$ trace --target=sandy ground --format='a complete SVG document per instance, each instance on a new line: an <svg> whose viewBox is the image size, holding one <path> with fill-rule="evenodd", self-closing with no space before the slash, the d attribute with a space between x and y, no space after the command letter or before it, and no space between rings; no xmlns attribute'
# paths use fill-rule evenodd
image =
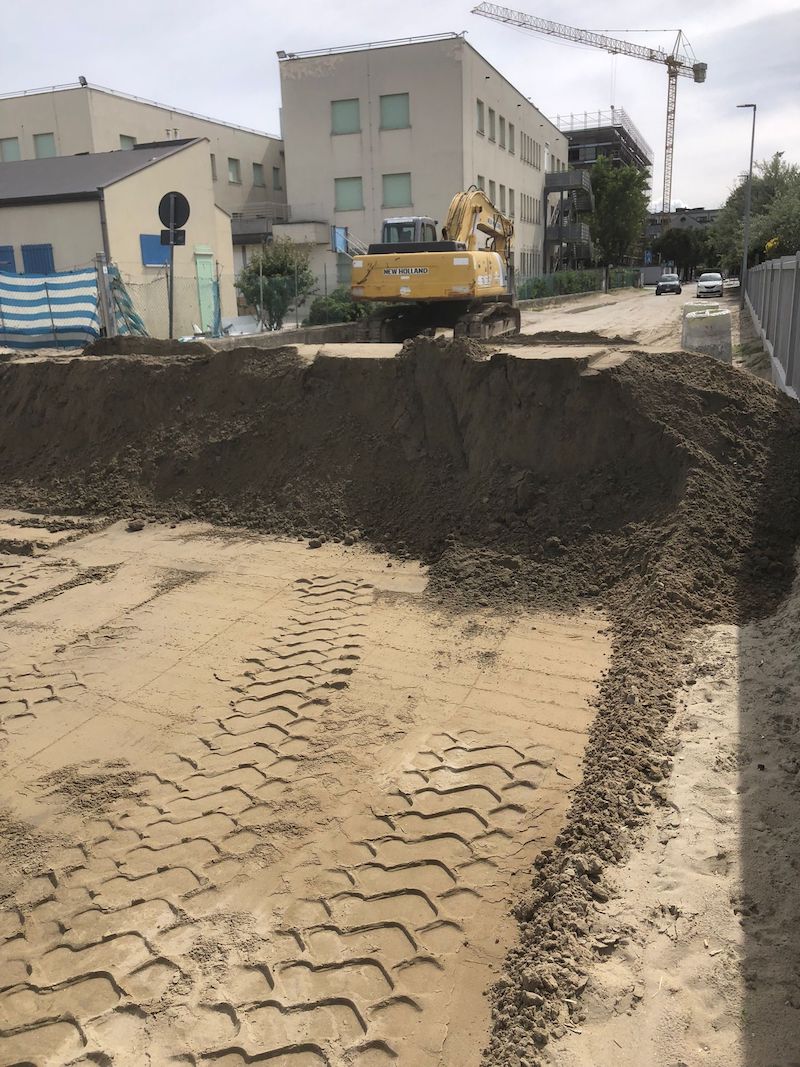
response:
<svg viewBox="0 0 800 1067"><path fill-rule="evenodd" d="M800 686L796 653L800 627L800 583L774 616L746 627L712 627L698 632L673 727L678 741L675 770L642 847L618 874L618 894L604 907L597 927L598 964L586 987L584 1018L575 1031L552 1047L549 1062L555 1067L674 1067L795 1067L800 1061L800 952L797 927L797 883L800 854L798 819L798 775L800 771L800 726L797 715Z"/></svg>
<svg viewBox="0 0 800 1067"><path fill-rule="evenodd" d="M509 908L540 850L552 843L579 772L594 686L606 662L607 642L600 617L446 617L423 604L424 571L360 549L274 540L192 524L127 532L123 523L92 532L73 520L60 542L48 548L42 519L4 512L17 552L0 556L0 737L2 741L0 899L0 1063L143 1065L211 1061L232 1067L266 1059L282 1067L327 1064L477 1065L489 1028L488 989L516 932ZM35 556L18 555L28 537Z"/></svg>
<svg viewBox="0 0 800 1067"><path fill-rule="evenodd" d="M422 596L427 576L418 565L327 542L322 548L188 523L128 533L123 525L4 512L0 516L0 1019L0 1064L201 1064L477 1066L490 1024L487 992L516 936L509 907L530 882L532 861L556 839L580 771L596 683L608 662L609 634L601 616L495 615L488 606L455 618L434 610ZM800 852L797 639L800 632L800 590L774 616L755 626L706 628L694 634L672 728L676 749L673 775L656 789L651 819L627 865L611 874L611 900L598 903L591 930L596 960L562 1039L543 1050L553 1067L794 1067L800 1065L800 956L795 903ZM622 337L647 350L676 350L682 301L628 291L524 316L523 333L570 331ZM591 372L625 357L625 348L590 341L575 347ZM567 352L534 342L516 354L533 360Z"/></svg>

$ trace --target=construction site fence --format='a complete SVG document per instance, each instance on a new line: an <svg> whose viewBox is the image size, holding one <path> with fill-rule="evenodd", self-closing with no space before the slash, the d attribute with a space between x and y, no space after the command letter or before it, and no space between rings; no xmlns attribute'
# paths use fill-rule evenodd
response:
<svg viewBox="0 0 800 1067"><path fill-rule="evenodd" d="M787 256L767 261L747 271L745 300L763 345L771 359L774 383L796 399L800 393L800 251L793 256Z"/></svg>
<svg viewBox="0 0 800 1067"><path fill-rule="evenodd" d="M518 300L526 300L592 292L598 292L628 287L637 287L641 285L640 269L610 269L607 273L601 268L580 270L567 270L531 277L517 276L516 287Z"/></svg>
<svg viewBox="0 0 800 1067"><path fill-rule="evenodd" d="M177 338L197 335L222 336L220 290L227 284L229 288L234 279L223 276L218 278L200 279L195 276L174 276L173 336ZM158 338L167 338L169 334L169 307L170 285L169 272L165 270L146 282L132 280L123 276L122 281L132 307L150 336Z"/></svg>

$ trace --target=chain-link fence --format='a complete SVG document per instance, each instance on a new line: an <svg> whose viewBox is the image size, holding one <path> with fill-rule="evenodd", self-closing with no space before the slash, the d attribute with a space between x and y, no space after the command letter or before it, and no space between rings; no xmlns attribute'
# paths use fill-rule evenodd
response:
<svg viewBox="0 0 800 1067"><path fill-rule="evenodd" d="M518 300L538 299L564 295L604 291L606 287L604 280L604 269L567 270L536 276L517 276L516 285ZM640 286L640 269L613 268L608 271L608 290Z"/></svg>
<svg viewBox="0 0 800 1067"><path fill-rule="evenodd" d="M218 336L222 333L221 322L220 289L226 285L230 286L234 279L225 277L204 279L196 277L175 276L174 281L173 336L179 337L203 334ZM150 280L143 282L123 277L123 282L133 308L142 321L150 336L165 338L169 336L169 272L165 269Z"/></svg>

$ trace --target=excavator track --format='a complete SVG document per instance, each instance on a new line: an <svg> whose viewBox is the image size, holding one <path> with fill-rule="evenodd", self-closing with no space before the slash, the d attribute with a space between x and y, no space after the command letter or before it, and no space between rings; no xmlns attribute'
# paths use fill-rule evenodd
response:
<svg viewBox="0 0 800 1067"><path fill-rule="evenodd" d="M428 303L389 307L371 315L359 324L355 340L362 343L382 343L401 342L414 337L427 334L433 336L437 328L453 328L454 336L487 339L496 336L519 333L521 321L519 308L507 301L499 303Z"/></svg>
<svg viewBox="0 0 800 1067"><path fill-rule="evenodd" d="M464 315L454 326L454 337L467 337L483 340L496 336L520 333L521 315L519 308L508 302L481 305Z"/></svg>

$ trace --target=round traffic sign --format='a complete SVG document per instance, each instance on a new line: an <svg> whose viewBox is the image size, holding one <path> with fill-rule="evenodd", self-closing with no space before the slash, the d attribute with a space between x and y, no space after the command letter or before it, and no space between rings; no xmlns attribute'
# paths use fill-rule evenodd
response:
<svg viewBox="0 0 800 1067"><path fill-rule="evenodd" d="M180 228L184 226L190 216L190 209L188 200L181 192L172 191L167 193L161 198L158 209L159 218L164 226L168 228Z"/></svg>

